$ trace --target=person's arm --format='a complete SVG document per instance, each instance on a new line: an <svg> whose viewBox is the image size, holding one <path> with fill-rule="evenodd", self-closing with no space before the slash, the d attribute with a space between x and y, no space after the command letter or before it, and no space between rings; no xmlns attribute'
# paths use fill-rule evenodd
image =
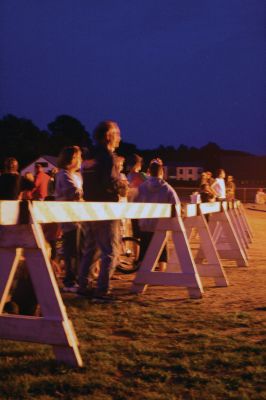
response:
<svg viewBox="0 0 266 400"><path fill-rule="evenodd" d="M216 197L219 197L220 195L220 191L218 190L221 190L219 183L215 180L211 186L212 187L210 187L213 193Z"/></svg>

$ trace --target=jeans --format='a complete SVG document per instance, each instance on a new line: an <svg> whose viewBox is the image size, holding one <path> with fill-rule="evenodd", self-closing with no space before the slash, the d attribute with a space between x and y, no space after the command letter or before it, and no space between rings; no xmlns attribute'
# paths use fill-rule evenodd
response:
<svg viewBox="0 0 266 400"><path fill-rule="evenodd" d="M94 262L100 259L100 271L98 279L98 290L101 292L108 292L110 277L114 271L118 263L119 252L120 248L120 220L109 220L107 221L91 221L84 224L85 233L83 249L83 255L81 260L78 283L81 289L86 288L87 286L90 269Z"/></svg>

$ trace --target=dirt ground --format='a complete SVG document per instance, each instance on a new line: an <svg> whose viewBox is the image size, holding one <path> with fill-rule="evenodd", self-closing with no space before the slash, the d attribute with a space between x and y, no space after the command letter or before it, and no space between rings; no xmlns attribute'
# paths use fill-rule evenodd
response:
<svg viewBox="0 0 266 400"><path fill-rule="evenodd" d="M223 311L238 312L250 312L259 313L261 318L266 310L266 212L263 210L260 211L247 206L246 211L247 217L254 234L253 242L248 249L248 253L249 267L242 267L236 266L231 260L222 260L222 264L225 270L229 283L229 287L215 287L213 280L204 278L202 281L204 289L203 297L199 300L189 300L200 302L201 308L210 309L215 312ZM162 303L166 303L179 301L183 301L188 298L186 291L178 288L149 286L145 293L137 296L140 301L153 301ZM136 295L130 295L129 291L134 277L131 275L120 275L120 279L112 281L116 293L122 297L126 297L135 296L136 302Z"/></svg>

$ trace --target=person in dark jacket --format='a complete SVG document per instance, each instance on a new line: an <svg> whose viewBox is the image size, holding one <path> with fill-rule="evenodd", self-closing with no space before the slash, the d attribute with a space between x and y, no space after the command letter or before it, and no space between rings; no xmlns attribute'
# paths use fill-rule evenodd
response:
<svg viewBox="0 0 266 400"><path fill-rule="evenodd" d="M212 191L209 184L207 183L200 185L200 194L201 202L203 203L210 202L214 202L215 200L215 196Z"/></svg>
<svg viewBox="0 0 266 400"><path fill-rule="evenodd" d="M82 168L84 200L96 202L118 202L120 192L123 188L123 184L120 179L120 174L117 167L115 149L118 148L121 139L119 126L113 121L103 121L94 129L94 138L96 145L91 160L87 161ZM92 294L96 298L107 299L111 297L110 292L110 278L115 269L118 259L120 243L119 220L108 220L106 221L90 221L85 224L85 231L83 255L80 266L79 281L79 288L78 293L82 295L87 293L90 273L94 264L99 258L101 262L96 291Z"/></svg>
<svg viewBox="0 0 266 400"><path fill-rule="evenodd" d="M79 171L80 169L82 160L81 155L81 149L77 146L68 146L63 148L58 157L58 167L60 168L56 178L55 197L57 201L83 201L82 177ZM63 242L63 254L65 265L66 274L63 280L64 286L62 290L65 292L70 292L75 293L77 290L76 279L76 275L78 260L80 242L79 241L81 225L75 221L70 223L60 223L63 234L62 240Z"/></svg>
<svg viewBox="0 0 266 400"><path fill-rule="evenodd" d="M11 292L11 301L5 304L5 312L24 314L27 315L34 315L37 309L37 300L27 268L24 260L20 260L19 266L16 272L13 286ZM23 191L31 191L34 187L34 182L20 175L18 171L19 166L17 160L13 157L7 157L4 163L5 167L5 171L0 177L0 200L21 200Z"/></svg>
<svg viewBox="0 0 266 400"><path fill-rule="evenodd" d="M4 173L0 177L0 200L16 200L20 199L21 193L26 190L32 190L34 187L34 183L25 177L21 176L18 171L19 166L17 160L13 157L9 157L5 159L4 165L5 167Z"/></svg>

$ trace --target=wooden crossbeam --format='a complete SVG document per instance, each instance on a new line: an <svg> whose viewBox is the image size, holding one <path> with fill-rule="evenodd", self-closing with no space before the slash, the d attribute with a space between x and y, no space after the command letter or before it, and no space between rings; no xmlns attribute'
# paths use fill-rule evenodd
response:
<svg viewBox="0 0 266 400"><path fill-rule="evenodd" d="M13 340L30 342L47 344L59 346L72 346L73 344L70 335L67 335L63 327L63 323L62 319L47 318L16 315L6 315L0 315L0 326L1 338L6 339L11 339Z"/></svg>
<svg viewBox="0 0 266 400"><path fill-rule="evenodd" d="M34 220L38 223L63 222L75 222L105 220L127 219L150 218L162 218L171 217L172 212L172 208L171 204L146 203L122 203L84 202L43 201L33 201L31 205L31 214L34 215ZM0 201L0 225L15 225L19 223L20 215L20 201ZM180 214L180 205L176 205L175 211Z"/></svg>
<svg viewBox="0 0 266 400"><path fill-rule="evenodd" d="M176 215L180 216L191 217L199 215L199 208L202 215L217 213L222 211L222 202L191 204L185 204L181 211L181 204L173 206L171 204L157 203L135 203L89 202L75 202L53 201L33 201L31 204L31 213L37 223L64 222L75 222L117 219L133 219L150 218L168 218L172 216L174 207ZM0 225L15 225L21 223L21 201L0 201ZM234 208L237 209L245 222L250 235L253 236L250 228L242 206L240 202L234 202Z"/></svg>

